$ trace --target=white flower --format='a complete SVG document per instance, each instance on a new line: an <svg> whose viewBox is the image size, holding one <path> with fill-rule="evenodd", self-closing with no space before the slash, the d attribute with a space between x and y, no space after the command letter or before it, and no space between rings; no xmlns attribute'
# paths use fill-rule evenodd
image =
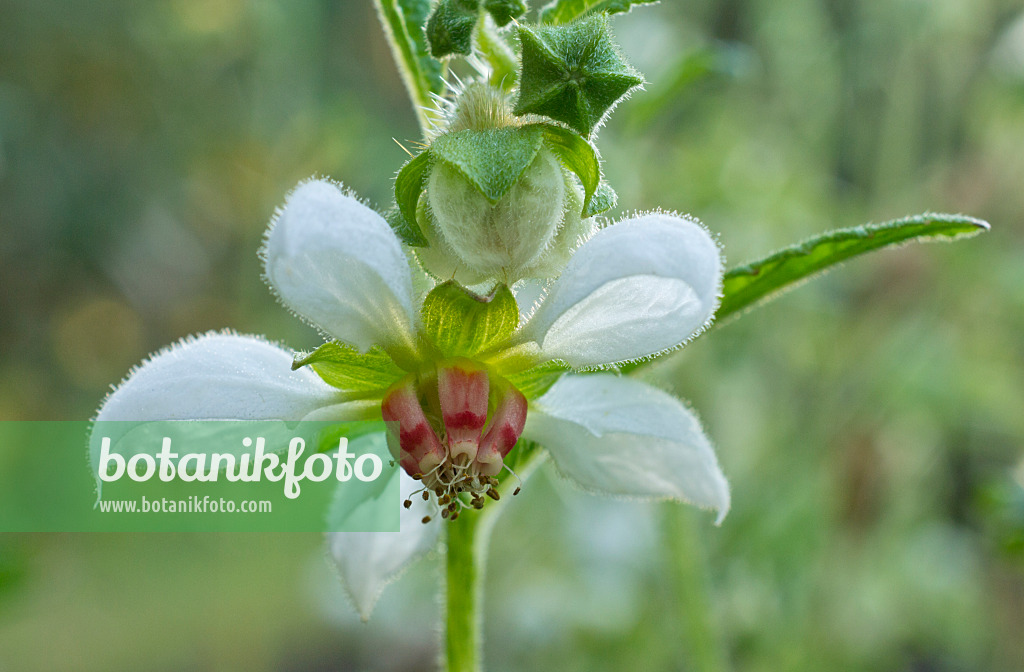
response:
<svg viewBox="0 0 1024 672"><path fill-rule="evenodd" d="M307 181L291 193L267 235L264 253L266 279L286 307L330 337L366 352L377 345L406 371L375 393L352 394L327 384L309 368L292 369L293 353L254 337L225 333L208 334L180 342L143 363L104 401L96 420L236 419L325 420L380 419L384 395L393 400L391 413L399 420L419 418L402 391L419 374L429 357L423 349L409 260L399 241L381 216L328 181ZM456 371L442 402L450 410L461 404L472 420L459 426L427 427L445 440L416 445L415 460L405 435L400 436L402 463L410 473L444 462L468 473L463 482L480 496L518 435L546 447L562 475L591 491L626 497L676 499L718 510L719 521L729 509L729 489L710 444L693 413L674 397L643 383L611 373L566 374L525 409L525 398L502 379L500 355L495 362L438 364L433 382ZM717 307L723 266L716 244L698 222L654 212L629 218L599 231L579 248L517 333L515 345L538 362L557 358L577 369L599 367L651 356L679 346L708 325ZM435 542L441 522L436 515L425 525L418 507L403 512L401 533L334 533L328 542L350 595L363 618L368 617L382 587ZM483 426L503 424L504 442ZM403 473L403 494L417 484ZM494 389L508 407L493 408ZM477 365L486 368L482 383L474 373ZM493 406L486 405L488 374ZM476 404L483 389L483 420Z"/></svg>

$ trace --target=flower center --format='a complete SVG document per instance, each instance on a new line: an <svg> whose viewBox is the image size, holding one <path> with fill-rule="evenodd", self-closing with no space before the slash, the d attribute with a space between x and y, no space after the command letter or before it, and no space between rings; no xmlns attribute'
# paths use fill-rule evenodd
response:
<svg viewBox="0 0 1024 672"><path fill-rule="evenodd" d="M468 507L481 509L487 498L499 500L497 475L505 468L504 459L517 441L525 424L527 401L523 394L502 378L492 375L480 364L471 360L460 358L440 363L430 373L406 376L387 391L382 404L382 416L389 423L389 443L392 453L406 472L422 483L422 497L427 500L433 495L442 510L441 517L455 519L461 510ZM411 505L411 500L405 500L406 509Z"/></svg>

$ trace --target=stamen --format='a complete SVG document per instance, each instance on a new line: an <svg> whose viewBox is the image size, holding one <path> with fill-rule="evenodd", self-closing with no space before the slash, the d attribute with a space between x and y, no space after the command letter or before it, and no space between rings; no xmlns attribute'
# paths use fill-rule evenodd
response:
<svg viewBox="0 0 1024 672"><path fill-rule="evenodd" d="M521 490L523 483L519 476L506 464L503 464L503 466L517 481L518 485L513 493L513 496L517 495Z"/></svg>

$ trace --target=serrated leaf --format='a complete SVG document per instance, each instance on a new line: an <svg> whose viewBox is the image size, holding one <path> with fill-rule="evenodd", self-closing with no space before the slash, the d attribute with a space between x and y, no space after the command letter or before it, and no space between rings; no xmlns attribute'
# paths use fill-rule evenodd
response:
<svg viewBox="0 0 1024 672"><path fill-rule="evenodd" d="M417 204L423 189L423 183L430 166L430 156L429 151L423 151L405 164L400 170L395 181L395 196L400 216L393 221L389 221L396 233L406 244L416 247L425 247L429 244L417 222L416 215Z"/></svg>
<svg viewBox="0 0 1024 672"><path fill-rule="evenodd" d="M425 31L431 54L436 58L440 59L454 54L469 55L472 50L473 35L480 17L479 0L440 0L428 18Z"/></svg>
<svg viewBox="0 0 1024 672"><path fill-rule="evenodd" d="M429 93L441 94L444 90L443 65L429 55L424 29L431 7L431 0L375 0L379 18L400 73L425 136L431 125L425 110L434 106Z"/></svg>
<svg viewBox="0 0 1024 672"><path fill-rule="evenodd" d="M448 281L434 288L424 300L421 312L424 331L445 357L463 356L470 357L494 347L509 338L519 325L519 309L511 290L503 284L497 286L490 296L483 298L454 281Z"/></svg>
<svg viewBox="0 0 1024 672"><path fill-rule="evenodd" d="M598 185L588 207L584 209L583 216L585 218L601 214L610 210L617 205L617 195L607 182L602 181Z"/></svg>
<svg viewBox="0 0 1024 672"><path fill-rule="evenodd" d="M505 376L508 381L529 399L535 399L540 397L552 387L562 375L571 370L568 365L557 361L548 361L520 372Z"/></svg>
<svg viewBox="0 0 1024 672"><path fill-rule="evenodd" d="M986 222L968 216L940 214L924 214L875 225L861 226L833 231L775 253L764 259L732 269L725 274L722 302L716 314L717 321L778 295L797 283L848 259L873 251L914 241L949 240L976 235L991 228Z"/></svg>
<svg viewBox="0 0 1024 672"><path fill-rule="evenodd" d="M591 201L600 182L600 166L596 151L591 143L578 134L567 129L549 124L540 124L548 147L560 159L564 166L576 174L584 187L585 195L582 213L586 213L590 209Z"/></svg>
<svg viewBox="0 0 1024 672"><path fill-rule="evenodd" d="M335 341L326 343L311 353L295 360L292 365L293 370L309 365L325 382L334 387L349 391L373 391L386 389L405 374L384 351L376 347L365 353L360 353L356 350Z"/></svg>
<svg viewBox="0 0 1024 672"><path fill-rule="evenodd" d="M491 15L497 26L502 27L508 24L512 19L521 17L527 10L527 5L525 0L484 0L484 7Z"/></svg>
<svg viewBox="0 0 1024 672"><path fill-rule="evenodd" d="M555 0L541 10L540 21L546 24L558 24L567 23L585 15L596 12L604 12L610 15L630 11L634 5L654 4L659 0Z"/></svg>
<svg viewBox="0 0 1024 672"><path fill-rule="evenodd" d="M460 171L480 192L492 204L497 203L520 178L539 152L544 135L537 124L518 128L509 127L477 131L468 129L439 136L430 147L431 158L443 161Z"/></svg>

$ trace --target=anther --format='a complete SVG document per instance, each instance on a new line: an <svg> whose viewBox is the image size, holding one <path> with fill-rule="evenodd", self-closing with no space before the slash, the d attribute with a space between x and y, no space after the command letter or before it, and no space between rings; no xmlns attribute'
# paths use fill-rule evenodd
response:
<svg viewBox="0 0 1024 672"><path fill-rule="evenodd" d="M500 495L496 489L492 488L486 491L487 496L491 498L496 501L500 500Z"/></svg>
<svg viewBox="0 0 1024 672"><path fill-rule="evenodd" d="M403 504L404 508L408 509L411 507L412 503L411 499L406 499Z"/></svg>
<svg viewBox="0 0 1024 672"><path fill-rule="evenodd" d="M431 517L430 516L426 516L424 517L423 517L421 522L424 524L426 524L430 522L431 521Z"/></svg>
<svg viewBox="0 0 1024 672"><path fill-rule="evenodd" d="M429 500L429 492L425 490L422 494L422 498L425 502Z"/></svg>

